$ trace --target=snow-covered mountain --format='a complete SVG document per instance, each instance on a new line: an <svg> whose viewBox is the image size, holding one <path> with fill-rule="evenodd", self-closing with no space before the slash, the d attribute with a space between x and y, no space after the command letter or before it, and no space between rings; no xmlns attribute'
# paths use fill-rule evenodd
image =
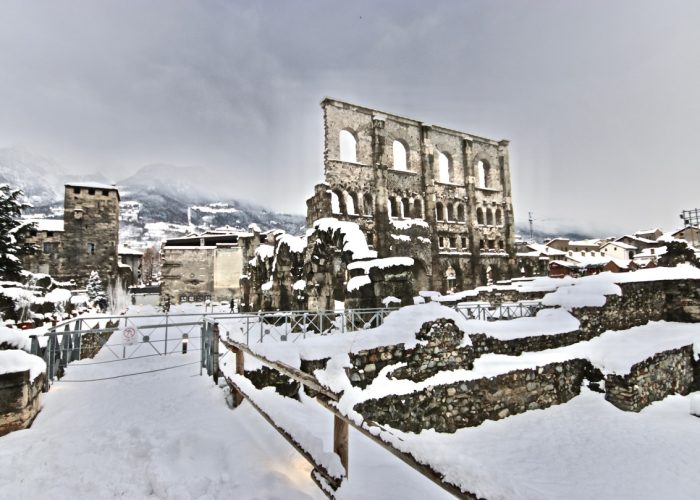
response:
<svg viewBox="0 0 700 500"><path fill-rule="evenodd" d="M32 212L38 215L52 216L63 203L63 186L66 181L96 181L114 183L119 187L125 215L122 219L122 228L125 238L136 240L142 238L150 239L181 235L184 230L213 228L227 225L245 230L250 223L255 223L263 230L279 228L294 234L303 233L304 217L300 215L278 213L253 203L227 198L225 185L216 192L199 187L197 179L217 174L206 167L191 168L162 164L146 165L134 174L116 182L99 174L80 176L67 175L64 167L55 161L22 148L0 148L0 181L22 188L27 198L34 206ZM147 231L147 226L154 228L152 232Z"/></svg>

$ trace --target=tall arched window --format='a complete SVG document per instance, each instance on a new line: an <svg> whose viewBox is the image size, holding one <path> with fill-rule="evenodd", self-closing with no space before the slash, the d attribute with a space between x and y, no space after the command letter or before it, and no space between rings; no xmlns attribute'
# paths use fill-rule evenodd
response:
<svg viewBox="0 0 700 500"><path fill-rule="evenodd" d="M372 216L374 212L374 208L372 195L366 192L363 196L363 211L364 215Z"/></svg>
<svg viewBox="0 0 700 500"><path fill-rule="evenodd" d="M404 145L399 141L395 140L393 143L393 168L397 170L407 170L407 151Z"/></svg>
<svg viewBox="0 0 700 500"><path fill-rule="evenodd" d="M340 201L339 197L336 192L332 191L331 192L331 212L334 214L340 214L341 212L340 205Z"/></svg>
<svg viewBox="0 0 700 500"><path fill-rule="evenodd" d="M478 224L483 225L484 223L484 215L483 211L481 207L478 207L476 211L477 221Z"/></svg>
<svg viewBox="0 0 700 500"><path fill-rule="evenodd" d="M411 217L410 216L410 208L409 199L404 197L401 201L402 209L402 217L407 218Z"/></svg>
<svg viewBox="0 0 700 500"><path fill-rule="evenodd" d="M451 169L450 160L448 156L441 152L438 152L438 165L439 181L447 183L452 181L451 176Z"/></svg>
<svg viewBox="0 0 700 500"><path fill-rule="evenodd" d="M357 213L356 210L356 197L351 193L347 193L346 191L345 196L345 203L347 210L347 214L350 215L354 215Z"/></svg>
<svg viewBox="0 0 700 500"><path fill-rule="evenodd" d="M450 221L454 220L454 211L452 203L448 203L447 206L447 220Z"/></svg>
<svg viewBox="0 0 700 500"><path fill-rule="evenodd" d="M415 198L413 204L413 217L416 218L423 218L423 209L422 200L419 198Z"/></svg>
<svg viewBox="0 0 700 500"><path fill-rule="evenodd" d="M486 224L490 226L493 225L493 213L491 209L489 208L487 208L486 213Z"/></svg>
<svg viewBox="0 0 700 500"><path fill-rule="evenodd" d="M465 221L465 211L464 206L462 203L458 203L457 206L457 219L460 223Z"/></svg>
<svg viewBox="0 0 700 500"><path fill-rule="evenodd" d="M442 203L437 201L436 206L436 220L439 221L443 221L444 219L444 207Z"/></svg>
<svg viewBox="0 0 700 500"><path fill-rule="evenodd" d="M341 130L339 135L340 149L340 160L348 162L357 162L357 142L355 137L350 131L346 130Z"/></svg>
<svg viewBox="0 0 700 500"><path fill-rule="evenodd" d="M393 197L389 199L389 216L392 218L397 218L400 216L400 212L399 205L397 201L397 199Z"/></svg>
<svg viewBox="0 0 700 500"><path fill-rule="evenodd" d="M500 208L497 208L495 212L495 219L496 225L501 226L503 223L502 217L502 213Z"/></svg>
<svg viewBox="0 0 700 500"><path fill-rule="evenodd" d="M480 160L477 164L478 186L482 188L487 188L489 187L488 183L489 173L490 168L488 162L484 161L485 160Z"/></svg>

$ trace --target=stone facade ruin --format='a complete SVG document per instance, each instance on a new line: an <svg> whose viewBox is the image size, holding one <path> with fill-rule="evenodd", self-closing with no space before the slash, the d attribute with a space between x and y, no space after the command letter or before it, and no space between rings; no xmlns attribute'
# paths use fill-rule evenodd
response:
<svg viewBox="0 0 700 500"><path fill-rule="evenodd" d="M316 186L314 196L307 201L307 226L312 227L314 221L328 216L357 223L380 258L395 256L410 256L414 258L415 288L445 292L451 289L464 289L509 277L514 273L514 219L512 206L508 140L497 141L332 99L325 99L321 104L324 115L324 183Z"/></svg>
<svg viewBox="0 0 700 500"><path fill-rule="evenodd" d="M372 308L386 306L389 299L395 305L409 305L420 290L449 291L468 288L512 277L523 267L516 259L508 145L508 140L496 141L332 99L325 99L321 104L324 116L324 182L315 186L313 196L307 200L307 234L305 240L274 232L243 236L240 243L243 249L242 300L244 310L333 309L336 302L344 302L347 308Z"/></svg>
<svg viewBox="0 0 700 500"><path fill-rule="evenodd" d="M65 184L64 207L64 221L39 221L37 235L27 241L37 246L37 252L23 260L24 267L32 272L49 274L56 279L62 281L75 280L79 286L85 286L92 271L97 271L103 282L114 281L119 275L118 243L119 239L119 205L120 197L118 189L114 186L92 183Z"/></svg>

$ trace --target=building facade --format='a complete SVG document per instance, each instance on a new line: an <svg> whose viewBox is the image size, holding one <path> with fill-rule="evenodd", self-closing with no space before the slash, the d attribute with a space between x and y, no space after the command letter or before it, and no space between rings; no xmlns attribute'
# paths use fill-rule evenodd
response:
<svg viewBox="0 0 700 500"><path fill-rule="evenodd" d="M25 259L24 265L29 271L46 273L61 281L75 280L78 286L85 286L92 271L97 271L103 282L115 281L119 274L118 246L119 234L119 191L115 186L96 183L73 183L65 185L64 200L64 221L38 221L38 233L31 242L37 245L37 253Z"/></svg>
<svg viewBox="0 0 700 500"><path fill-rule="evenodd" d="M238 234L213 231L200 235L169 239L161 247L161 296L169 299L172 303L191 302L200 302L205 300L226 301L233 299L240 299L241 293L240 284L243 267L242 255Z"/></svg>
<svg viewBox="0 0 700 500"><path fill-rule="evenodd" d="M307 202L307 226L312 228L314 221L330 217L358 224L371 248L381 257L409 256L414 259L414 288L444 291L469 288L512 276L515 269L514 218L512 205L508 141L488 139L392 114L332 99L326 99L321 102L324 118L324 183L317 185L314 194Z"/></svg>

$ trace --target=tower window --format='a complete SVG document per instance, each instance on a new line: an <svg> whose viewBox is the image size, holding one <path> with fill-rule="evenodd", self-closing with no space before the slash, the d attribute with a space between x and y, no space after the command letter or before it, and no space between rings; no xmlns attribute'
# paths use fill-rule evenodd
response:
<svg viewBox="0 0 700 500"><path fill-rule="evenodd" d="M80 194L80 190L81 191L79 187L74 187L73 190L75 194Z"/></svg>
<svg viewBox="0 0 700 500"><path fill-rule="evenodd" d="M88 242L90 243L87 243L87 249L88 255L94 255L95 253L96 248L96 244L92 242Z"/></svg>

